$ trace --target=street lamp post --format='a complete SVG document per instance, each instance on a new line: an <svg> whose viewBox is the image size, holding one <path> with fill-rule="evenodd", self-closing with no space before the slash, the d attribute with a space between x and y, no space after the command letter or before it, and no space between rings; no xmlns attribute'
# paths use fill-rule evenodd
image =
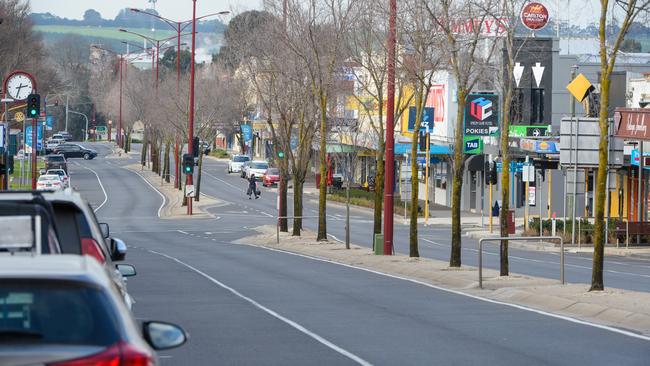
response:
<svg viewBox="0 0 650 366"><path fill-rule="evenodd" d="M89 120L86 114L70 110L69 109L69 113L70 113L83 116L85 119L85 126L84 141L87 141L88 137L88 134Z"/></svg>

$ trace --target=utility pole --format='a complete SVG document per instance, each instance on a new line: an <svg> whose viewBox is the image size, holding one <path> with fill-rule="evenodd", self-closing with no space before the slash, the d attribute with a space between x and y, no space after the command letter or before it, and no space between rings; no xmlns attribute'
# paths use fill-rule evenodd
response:
<svg viewBox="0 0 650 366"><path fill-rule="evenodd" d="M572 131L574 123L576 128L575 135L575 146L573 147L574 155L573 159L575 159L574 163L573 180L573 188L572 211L572 244L575 244L576 240L576 226L575 219L576 221L577 199L577 172L578 158L577 154L578 142L578 133L579 125L575 117L575 98L570 95L571 101L571 111ZM571 75L571 80L574 80L576 76L577 65L573 65Z"/></svg>
<svg viewBox="0 0 650 366"><path fill-rule="evenodd" d="M637 222L644 222L643 204L646 202L643 198L643 189L644 181L643 177L644 161L644 153L643 142L641 139L639 142L639 167L638 182L637 186L638 190L637 195L637 207L638 211L637 218ZM637 235L637 245L641 245L641 235Z"/></svg>
<svg viewBox="0 0 650 366"><path fill-rule="evenodd" d="M386 131L385 160L384 201L384 240L383 255L392 255L393 249L393 207L394 163L394 120L395 98L395 69L396 47L396 23L397 9L396 0L389 0L389 33L388 37L387 84L387 108Z"/></svg>
<svg viewBox="0 0 650 366"><path fill-rule="evenodd" d="M69 106L69 97L70 96L66 95L66 103L65 120L65 131L68 132L68 124Z"/></svg>
<svg viewBox="0 0 650 366"><path fill-rule="evenodd" d="M491 153L488 157L488 159L490 170L489 175L490 173L489 186L489 200L490 204L489 219L489 232L492 233L493 231L493 217L492 210L493 194L492 173L492 169L496 170L496 166L497 165L493 166L494 162L493 156Z"/></svg>
<svg viewBox="0 0 650 366"><path fill-rule="evenodd" d="M32 119L32 142L31 157L30 155L32 165L31 170L32 190L36 190L37 184L37 179L36 175L37 169L37 153L38 151L37 146L37 123L38 117Z"/></svg>

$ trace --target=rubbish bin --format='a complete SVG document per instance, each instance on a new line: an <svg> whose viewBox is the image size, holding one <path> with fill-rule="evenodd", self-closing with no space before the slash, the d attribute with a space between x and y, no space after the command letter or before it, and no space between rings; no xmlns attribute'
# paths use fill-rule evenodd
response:
<svg viewBox="0 0 650 366"><path fill-rule="evenodd" d="M508 215L508 230L509 234L515 234L515 220L514 216L515 214L515 210L509 210Z"/></svg>
<svg viewBox="0 0 650 366"><path fill-rule="evenodd" d="M316 173L315 175L316 187L317 189L320 188L320 173Z"/></svg>
<svg viewBox="0 0 650 366"><path fill-rule="evenodd" d="M383 255L384 234L375 234L374 239L374 251L375 255Z"/></svg>

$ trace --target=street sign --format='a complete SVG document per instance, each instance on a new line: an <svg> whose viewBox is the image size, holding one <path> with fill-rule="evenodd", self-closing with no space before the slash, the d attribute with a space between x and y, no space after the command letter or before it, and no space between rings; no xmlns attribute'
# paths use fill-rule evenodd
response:
<svg viewBox="0 0 650 366"><path fill-rule="evenodd" d="M535 182L535 169L534 165L525 165L524 163L522 173L522 181L525 182Z"/></svg>
<svg viewBox="0 0 650 366"><path fill-rule="evenodd" d="M96 126L95 131L96 129L96 133L101 134L103 134L107 133L107 126Z"/></svg>
<svg viewBox="0 0 650 366"><path fill-rule="evenodd" d="M529 186L528 193L528 205L531 206L535 206L536 204L536 187L533 186Z"/></svg>
<svg viewBox="0 0 650 366"><path fill-rule="evenodd" d="M251 126L246 124L242 124L241 127L241 129L244 141L247 142L251 141L252 139L252 128Z"/></svg>
<svg viewBox="0 0 650 366"><path fill-rule="evenodd" d="M54 119L53 116L49 115L45 117L46 121L46 129L49 131L53 130Z"/></svg>
<svg viewBox="0 0 650 366"><path fill-rule="evenodd" d="M429 133L433 133L434 125L434 120L435 112L433 107L425 107L423 111L422 120L420 126L420 131L428 131ZM409 107L408 118L408 130L413 131L415 124L417 113L416 107Z"/></svg>
<svg viewBox="0 0 650 366"><path fill-rule="evenodd" d="M523 162L511 162L510 165L510 172L513 173L522 173L524 164ZM499 173L501 173L503 169L502 168L503 165L501 161L496 163L497 171Z"/></svg>
<svg viewBox="0 0 650 366"><path fill-rule="evenodd" d="M6 143L8 142L5 141L6 135L5 124L0 124L0 149L4 149L6 147Z"/></svg>
<svg viewBox="0 0 650 366"><path fill-rule="evenodd" d="M498 96L495 94L485 93L473 93L468 95L465 105L464 122L464 136L486 136L498 134L499 129Z"/></svg>
<svg viewBox="0 0 650 366"><path fill-rule="evenodd" d="M25 149L29 152L31 152L33 138L32 137L32 127L31 125L27 125L25 131L25 144L27 148ZM37 150L42 150L43 140L42 135L43 137L43 129L41 125L37 125Z"/></svg>
<svg viewBox="0 0 650 366"><path fill-rule="evenodd" d="M567 86L567 90L581 103L585 98L594 88L588 79L581 73L569 84Z"/></svg>
<svg viewBox="0 0 650 366"><path fill-rule="evenodd" d="M481 137L473 136L464 136L464 153L470 155L474 155L481 154L483 150L483 141Z"/></svg>
<svg viewBox="0 0 650 366"><path fill-rule="evenodd" d="M192 198L195 197L195 186L193 185L187 185L186 188L185 193L186 197Z"/></svg>
<svg viewBox="0 0 650 366"><path fill-rule="evenodd" d="M522 10L520 15L521 21L524 26L530 30L535 31L543 29L548 23L550 18L548 10L543 4L536 2L532 2L525 5Z"/></svg>

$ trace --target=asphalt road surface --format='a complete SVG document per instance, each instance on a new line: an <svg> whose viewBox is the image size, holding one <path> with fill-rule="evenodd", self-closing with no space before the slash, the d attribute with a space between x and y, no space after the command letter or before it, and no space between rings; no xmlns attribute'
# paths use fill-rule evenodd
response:
<svg viewBox="0 0 650 366"><path fill-rule="evenodd" d="M233 175L228 177L223 163L206 160L202 191L228 203L211 209L214 219L160 219L157 215L164 198L137 174L121 167L134 161L103 158L110 151L105 144L87 144L101 152L99 157L93 161L74 160L70 165L73 185L93 204L100 221L109 223L114 236L124 239L129 247L127 262L135 264L139 274L129 281L129 289L136 301L134 311L137 318L173 321L185 327L191 338L186 346L161 354L162 365L439 365L649 365L650 343L647 339L531 311L482 300L400 279L302 256L252 246L231 244L234 240L253 234L249 228L274 222L275 196L272 189L265 189L260 200L249 200L244 196L245 182ZM606 281L609 286L647 290L650 274L647 262L625 258L607 259ZM558 257L551 254L512 250L512 271L552 278L558 277ZM447 260L449 253L449 226L422 229L422 255ZM372 217L363 211L353 211L352 242L369 246L368 234L372 229ZM590 264L586 257L571 254L567 259L567 280L574 282L587 282ZM338 239L343 239L343 210L333 206L329 208L328 229ZM471 265L476 261L475 242L464 238L464 263ZM397 226L397 251L407 251L406 227ZM496 257L492 250L486 259L486 267L496 267ZM306 213L313 212L315 205L306 200ZM307 227L316 228L314 220L305 222Z"/></svg>

